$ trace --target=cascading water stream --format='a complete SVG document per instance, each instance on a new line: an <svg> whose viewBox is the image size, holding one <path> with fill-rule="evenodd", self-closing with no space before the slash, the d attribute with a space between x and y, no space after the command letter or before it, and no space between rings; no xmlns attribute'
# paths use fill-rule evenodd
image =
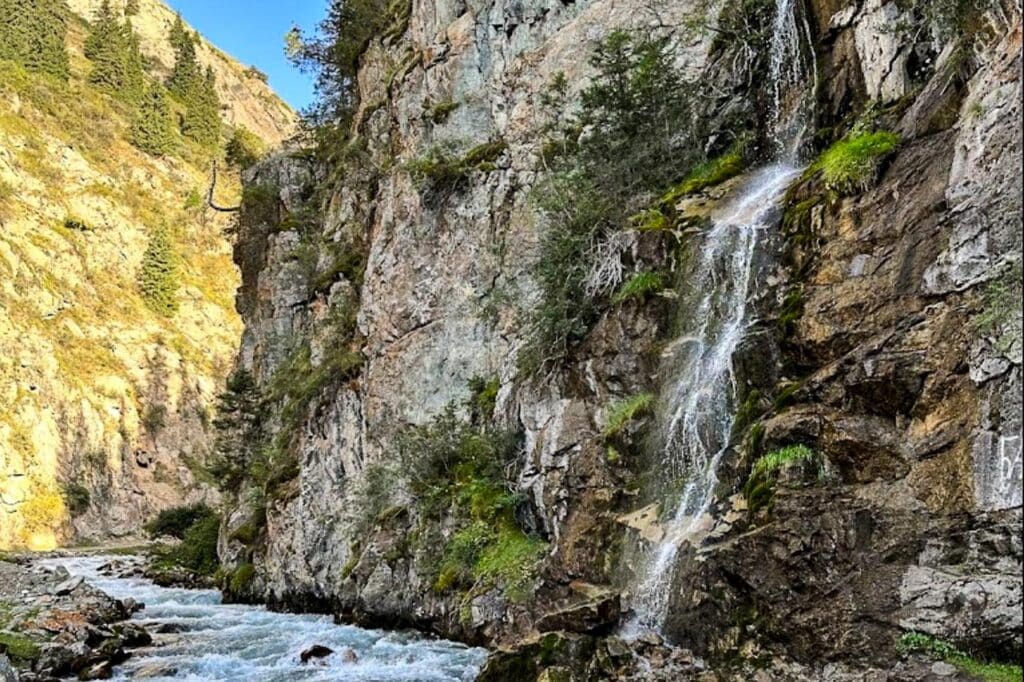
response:
<svg viewBox="0 0 1024 682"><path fill-rule="evenodd" d="M769 63L774 105L770 121L776 162L755 172L728 202L712 215L712 224L692 250L699 255L684 277L689 294L681 297L688 321L681 336L670 346L671 379L663 389L661 399L661 465L667 475L684 481L673 517L665 521L663 539L650 550L633 591L633 619L623 627L627 636L662 627L666 615L672 570L681 545L695 541L707 528L721 459L727 451L735 416L735 379L732 359L750 324L748 301L756 273L761 236L776 224L778 203L787 186L801 172L796 161L813 119L815 64L809 46L810 30L794 0L777 0Z"/></svg>

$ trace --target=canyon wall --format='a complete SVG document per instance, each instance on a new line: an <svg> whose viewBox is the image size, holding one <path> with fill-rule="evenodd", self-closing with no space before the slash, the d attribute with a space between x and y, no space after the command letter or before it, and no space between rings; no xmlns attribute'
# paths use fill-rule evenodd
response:
<svg viewBox="0 0 1024 682"><path fill-rule="evenodd" d="M342 172L334 173L302 154L280 155L249 173L251 194L234 252L243 274L238 306L246 325L238 365L276 406L266 418L270 474L233 489L220 543L231 596L296 609L329 610L360 622L424 627L467 641L508 644L540 631L608 632L629 609L636 572L678 486L649 455L669 394L619 424L623 404L665 388L685 279L651 296L610 305L563 363L530 376L521 368L530 311L543 303L532 268L552 218L538 207L534 189L544 177L550 84L564 73L570 110L590 77L593 47L619 28L667 39L672 57L701 92L693 121L679 120L680 134L704 135L700 147L722 150L720 138L738 128L764 141L772 94L763 51L775 4L681 0L514 3L414 1L364 52L359 68L359 102ZM904 631L922 631L997 656L1019 656L1021 639L1020 290L1021 243L1020 8L1012 3L993 4L963 33L942 32L913 3L817 1L795 5L812 47L818 84L813 149L782 203L751 290L754 319L734 359L737 420L701 538L687 545L674 564L665 637L708 656L775 654L802 660L885 661ZM410 472L438 441L438 429L515 432L518 455L505 468L511 512L479 517L465 469L453 472L441 510L424 504L426 486ZM628 229L616 243L616 261L628 274L648 268L678 274L719 201L738 192L743 177L682 200L674 229ZM828 186L816 152L863 128L897 133L899 144L866 183L839 193ZM770 505L755 505L743 489L759 456L799 444L814 451L818 467L790 467L774 483ZM471 575L449 576L474 519L483 524ZM420 176L459 159L457 179L442 192ZM747 19L750 34L710 29Z"/></svg>

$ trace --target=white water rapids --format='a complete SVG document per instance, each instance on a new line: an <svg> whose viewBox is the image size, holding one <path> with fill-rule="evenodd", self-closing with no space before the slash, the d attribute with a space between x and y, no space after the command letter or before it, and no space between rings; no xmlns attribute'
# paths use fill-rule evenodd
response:
<svg viewBox="0 0 1024 682"><path fill-rule="evenodd" d="M417 634L368 630L334 623L329 616L283 614L271 612L262 607L223 604L218 591L161 588L144 579L100 576L99 568L112 557L81 557L46 561L47 567L64 566L73 575L79 575L117 599L133 598L146 606L132 618L153 633L154 645L135 650L129 660L115 669L115 680L145 679L155 682L283 682L287 681L464 682L475 679L488 652L451 642L429 639ZM327 646L336 653L321 660L302 665L299 654L313 645ZM174 634L159 634L154 631L164 623L182 631ZM356 660L347 662L343 653L352 650Z"/></svg>

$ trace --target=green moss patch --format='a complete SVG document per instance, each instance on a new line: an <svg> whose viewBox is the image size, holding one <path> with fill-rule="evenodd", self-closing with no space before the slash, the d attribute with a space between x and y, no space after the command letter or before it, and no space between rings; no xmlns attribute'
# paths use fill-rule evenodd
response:
<svg viewBox="0 0 1024 682"><path fill-rule="evenodd" d="M31 661L37 659L40 654L40 646L30 638L21 634L10 632L0 632L0 652L4 652L13 659L24 661Z"/></svg>
<svg viewBox="0 0 1024 682"><path fill-rule="evenodd" d="M739 175L745 170L746 166L744 155L745 145L741 143L737 143L724 154L716 158L707 161L695 167L680 184L674 187L662 197L661 202L665 205L672 205L685 196L699 192L722 183Z"/></svg>
<svg viewBox="0 0 1024 682"><path fill-rule="evenodd" d="M820 169L827 188L841 195L852 195L866 190L876 181L882 162L895 151L900 143L900 137L894 133L882 131L855 134L838 141L822 154L815 166Z"/></svg>

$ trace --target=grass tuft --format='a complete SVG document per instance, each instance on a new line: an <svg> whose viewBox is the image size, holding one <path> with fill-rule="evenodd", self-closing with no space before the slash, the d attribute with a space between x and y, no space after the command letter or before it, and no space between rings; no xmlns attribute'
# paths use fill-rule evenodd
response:
<svg viewBox="0 0 1024 682"><path fill-rule="evenodd" d="M783 468L789 465L815 460L818 456L813 450L804 445L792 445L765 455L756 462L752 471L752 475L761 476L773 475Z"/></svg>
<svg viewBox="0 0 1024 682"><path fill-rule="evenodd" d="M613 303L619 304L632 299L643 299L664 289L664 279L661 273L646 271L633 275L630 279L623 283L613 298Z"/></svg>
<svg viewBox="0 0 1024 682"><path fill-rule="evenodd" d="M881 164L900 144L900 137L894 133L883 131L875 131L856 134L838 141L822 154L816 165L821 168L826 188L841 195L852 195L868 189L876 181Z"/></svg>
<svg viewBox="0 0 1024 682"><path fill-rule="evenodd" d="M655 397L649 393L643 393L631 397L612 406L607 419L605 428L602 434L605 439L611 438L622 432L632 421L649 413L653 405Z"/></svg>

